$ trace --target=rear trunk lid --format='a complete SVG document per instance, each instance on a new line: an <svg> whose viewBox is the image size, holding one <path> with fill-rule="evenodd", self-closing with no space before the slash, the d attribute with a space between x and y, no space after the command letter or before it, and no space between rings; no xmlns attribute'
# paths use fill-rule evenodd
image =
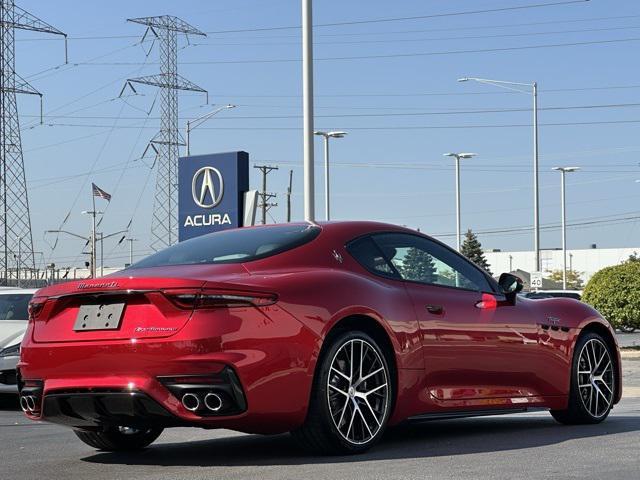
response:
<svg viewBox="0 0 640 480"><path fill-rule="evenodd" d="M173 267L127 270L102 278L70 282L49 287L39 291L35 297L33 341L37 343L48 342L71 342L158 338L170 337L180 331L191 317L193 309L172 301L173 296L185 292L200 291L204 285L231 289L249 275L240 264L230 265ZM112 311L113 318L105 318Z"/></svg>

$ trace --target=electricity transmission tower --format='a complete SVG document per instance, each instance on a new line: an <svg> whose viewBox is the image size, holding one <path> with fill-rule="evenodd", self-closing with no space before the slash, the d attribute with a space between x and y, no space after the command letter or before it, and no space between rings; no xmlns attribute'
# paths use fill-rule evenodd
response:
<svg viewBox="0 0 640 480"><path fill-rule="evenodd" d="M199 92L207 94L205 90L179 75L178 71L177 38L178 34L207 36L206 34L178 18L173 16L164 15L160 16L128 19L128 21L148 26L143 38L150 32L160 42L160 61L161 65L159 74L128 79L125 85L136 91L132 84L135 83L155 86L161 88L161 130L151 141L149 145L156 155L157 171L152 228L151 248L156 251L173 244L178 239L177 230L177 172L179 147L185 143L178 130L178 90Z"/></svg>
<svg viewBox="0 0 640 480"><path fill-rule="evenodd" d="M279 204L269 201L277 196L275 193L267 193L267 175L273 171L279 169L278 167L272 166L263 165L259 166L254 164L254 168L255 168L261 171L262 175L262 191L257 194L260 198L260 203L257 207L261 208L262 216L261 220L263 225L266 224L266 218L267 212L270 208L278 205Z"/></svg>
<svg viewBox="0 0 640 480"><path fill-rule="evenodd" d="M14 0L0 0L0 40L1 44L0 76L0 198L0 269L4 282L8 282L10 272L15 271L18 277L21 269L35 269L35 264L28 197L27 193L16 94L37 95L40 99L42 117L42 94L15 72L15 29L21 29L64 36L66 52L66 34L36 17L30 13L15 5ZM19 250L21 254L14 258L13 252Z"/></svg>

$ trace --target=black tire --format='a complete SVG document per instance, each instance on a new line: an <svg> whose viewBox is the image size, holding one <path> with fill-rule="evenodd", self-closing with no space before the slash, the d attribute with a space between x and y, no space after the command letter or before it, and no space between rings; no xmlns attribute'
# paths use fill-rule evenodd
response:
<svg viewBox="0 0 640 480"><path fill-rule="evenodd" d="M162 428L134 429L126 429L123 427L111 427L104 431L95 431L73 430L77 437L86 444L99 450L108 451L133 451L143 449L151 444L159 437L163 430Z"/></svg>
<svg viewBox="0 0 640 480"><path fill-rule="evenodd" d="M580 337L576 344L572 363L570 391L567 410L551 410L550 412L554 419L560 423L568 425L587 424L597 424L606 419L610 412L616 395L617 372L614 353L606 340L596 332L588 332ZM579 369L589 368L587 363L581 356L587 344L589 344L588 348L593 345L597 349L605 348L609 358L602 362L606 365L606 361L610 362L607 372L599 374L605 378L597 383L589 379L594 375L586 373L579 377L578 373ZM579 378L591 385L579 388ZM599 357L604 350L599 350L598 353L594 353L594 357ZM600 373L604 367L600 366ZM606 397L610 397L608 403ZM597 411L599 406L601 410Z"/></svg>
<svg viewBox="0 0 640 480"><path fill-rule="evenodd" d="M375 340L362 331L345 331L331 337L318 362L307 415L305 422L300 428L291 433L301 446L310 452L328 455L337 454L355 454L365 452L378 442L384 433L393 403L394 393L394 376L389 367L390 363L386 355L393 352L385 352ZM375 398L367 396L367 401L351 396L342 397L340 393L336 394L328 383L347 382L344 376L342 378L331 368L334 361L341 362L337 354L344 355L343 347L348 348L350 344L358 353L358 343L363 351L367 352L363 363L367 363L367 358L374 362L379 361L380 368L373 366L369 373L383 368L386 387L380 387L383 381L381 372L372 377L374 383L367 385L368 380L360 381L369 374L360 375L352 391L357 392L359 388L373 390L379 388ZM337 404L336 397L345 399L341 414L336 422L330 410ZM346 415L358 420L352 420L346 432L347 437L353 427L353 439L346 438L337 427L336 423L344 429L346 425ZM374 430L364 431L368 420L375 421ZM363 434L362 441L357 440L357 422ZM362 410L358 412L354 405L362 405ZM369 433L373 436L364 442ZM348 388L350 396L353 388ZM377 353L372 355L370 348ZM349 376L355 378L353 371ZM348 380L350 387L352 382Z"/></svg>

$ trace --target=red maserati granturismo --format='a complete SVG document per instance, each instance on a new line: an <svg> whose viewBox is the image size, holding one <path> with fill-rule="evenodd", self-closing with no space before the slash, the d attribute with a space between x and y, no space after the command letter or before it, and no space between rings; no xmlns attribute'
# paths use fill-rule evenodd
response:
<svg viewBox="0 0 640 480"><path fill-rule="evenodd" d="M69 426L87 445L104 450L140 449L152 443L166 427L189 426L268 434L292 432L302 445L322 453L353 453L365 451L379 440L387 426L406 421L521 412L539 408L549 410L555 419L565 424L602 422L621 397L621 363L614 332L605 319L591 307L571 299L531 300L517 296L523 282L506 273L498 281L446 245L422 234L402 227L370 222L339 222L322 224L288 224L229 230L181 242L108 277L54 285L38 291L30 305L30 322L21 349L18 377L21 407L29 418Z"/></svg>

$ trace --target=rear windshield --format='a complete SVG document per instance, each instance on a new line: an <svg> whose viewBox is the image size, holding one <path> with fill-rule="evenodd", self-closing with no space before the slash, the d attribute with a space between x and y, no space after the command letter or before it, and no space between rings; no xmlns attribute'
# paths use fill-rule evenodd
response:
<svg viewBox="0 0 640 480"><path fill-rule="evenodd" d="M320 231L320 227L308 225L279 225L274 226L255 228L241 228L208 234L179 243L146 258L134 264L129 268L142 268L175 265L213 264L242 263L278 254L304 244L316 238Z"/></svg>
<svg viewBox="0 0 640 480"><path fill-rule="evenodd" d="M28 304L32 297L32 294L5 294L0 296L0 321L5 320L28 320Z"/></svg>

